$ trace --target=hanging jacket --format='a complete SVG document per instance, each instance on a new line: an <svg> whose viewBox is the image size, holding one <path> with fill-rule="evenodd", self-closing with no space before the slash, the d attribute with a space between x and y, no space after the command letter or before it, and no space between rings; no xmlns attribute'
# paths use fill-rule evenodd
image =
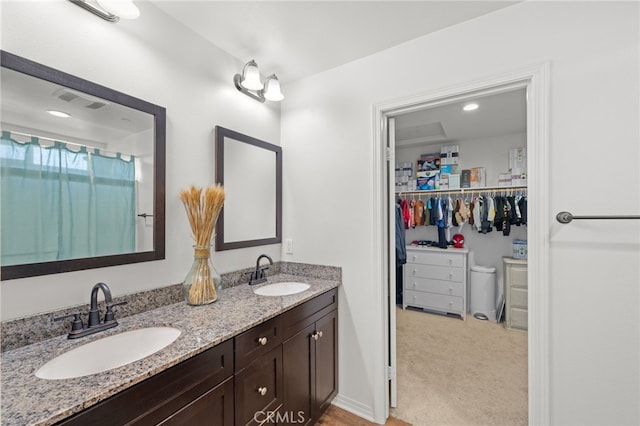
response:
<svg viewBox="0 0 640 426"><path fill-rule="evenodd" d="M414 203L414 211L415 225L413 226L420 226L424 224L424 202L420 200L416 200Z"/></svg>
<svg viewBox="0 0 640 426"><path fill-rule="evenodd" d="M518 203L519 211L520 209L521 218L520 223L526 226L527 222L527 197L523 196Z"/></svg>
<svg viewBox="0 0 640 426"><path fill-rule="evenodd" d="M405 264L407 259L406 248L406 238L405 234L404 221L401 207L399 203L396 203L395 214L395 232L396 254L396 266L400 265Z"/></svg>
<svg viewBox="0 0 640 426"><path fill-rule="evenodd" d="M404 228L408 230L410 225L411 219L411 214L409 208L409 202L406 200L401 200L401 205Z"/></svg>

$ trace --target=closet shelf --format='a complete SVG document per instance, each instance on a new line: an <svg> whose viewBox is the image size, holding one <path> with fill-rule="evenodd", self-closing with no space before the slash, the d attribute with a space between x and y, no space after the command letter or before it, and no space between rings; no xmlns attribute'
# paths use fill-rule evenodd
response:
<svg viewBox="0 0 640 426"><path fill-rule="evenodd" d="M489 192L495 194L506 193L527 192L527 186L494 186L492 187L485 187L465 188L442 190L427 190L409 191L397 192L396 196L418 195L439 194L462 194L485 193Z"/></svg>

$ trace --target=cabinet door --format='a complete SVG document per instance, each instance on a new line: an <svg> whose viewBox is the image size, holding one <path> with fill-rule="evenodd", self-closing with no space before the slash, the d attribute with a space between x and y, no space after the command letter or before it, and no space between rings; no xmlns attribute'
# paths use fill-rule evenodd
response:
<svg viewBox="0 0 640 426"><path fill-rule="evenodd" d="M299 426L301 424L306 425L311 424L312 408L312 372L311 355L314 348L314 341L311 337L315 330L314 324L311 324L283 343L284 400L283 412L292 417L289 423L284 424L293 424L296 419Z"/></svg>
<svg viewBox="0 0 640 426"><path fill-rule="evenodd" d="M234 396L233 378L231 377L224 382L198 398L168 418L158 424L163 426L186 425L203 425L207 424L219 426L234 426L234 404L233 400Z"/></svg>
<svg viewBox="0 0 640 426"><path fill-rule="evenodd" d="M315 365L315 371L313 375L315 380L314 399L313 411L312 412L313 418L317 420L326 409L337 392L338 384L338 362L337 358L338 354L338 343L337 339L338 335L338 328L337 311L333 311L316 322L315 331L317 339L314 339L314 354L311 365Z"/></svg>
<svg viewBox="0 0 640 426"><path fill-rule="evenodd" d="M279 410L283 400L282 345L278 346L259 358L235 375L236 388L235 393L235 425L252 425L261 423L274 412ZM270 418L275 418L272 414Z"/></svg>

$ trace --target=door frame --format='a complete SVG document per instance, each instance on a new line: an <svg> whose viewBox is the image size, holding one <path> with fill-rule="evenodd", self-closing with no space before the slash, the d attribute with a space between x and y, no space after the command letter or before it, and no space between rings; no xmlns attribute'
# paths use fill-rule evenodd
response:
<svg viewBox="0 0 640 426"><path fill-rule="evenodd" d="M379 329L384 342L376 358L376 368L374 380L374 420L383 424L389 415L389 341L395 337L389 335L389 301L390 292L388 286L390 246L387 229L390 224L387 187L387 162L394 157L387 152L387 119L399 114L458 101L484 94L498 93L526 87L527 104L527 171L534 178L528 181L528 281L530 285L528 291L528 391L529 412L529 425L546 425L550 423L550 320L549 282L550 270L549 247L550 212L549 185L549 63L545 62L481 79L462 83L425 93L373 105L373 209L372 250L375 282L378 290L374 292L374 303L380 308Z"/></svg>

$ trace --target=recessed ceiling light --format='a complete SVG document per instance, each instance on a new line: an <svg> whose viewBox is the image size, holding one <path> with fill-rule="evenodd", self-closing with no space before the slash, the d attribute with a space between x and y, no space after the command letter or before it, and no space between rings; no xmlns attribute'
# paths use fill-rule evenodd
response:
<svg viewBox="0 0 640 426"><path fill-rule="evenodd" d="M463 110L466 111L472 111L478 109L479 105L476 103L469 103L465 105L464 104Z"/></svg>
<svg viewBox="0 0 640 426"><path fill-rule="evenodd" d="M47 110L48 113L54 116L62 118L67 118L71 117L71 115L67 113L62 111L52 110Z"/></svg>

